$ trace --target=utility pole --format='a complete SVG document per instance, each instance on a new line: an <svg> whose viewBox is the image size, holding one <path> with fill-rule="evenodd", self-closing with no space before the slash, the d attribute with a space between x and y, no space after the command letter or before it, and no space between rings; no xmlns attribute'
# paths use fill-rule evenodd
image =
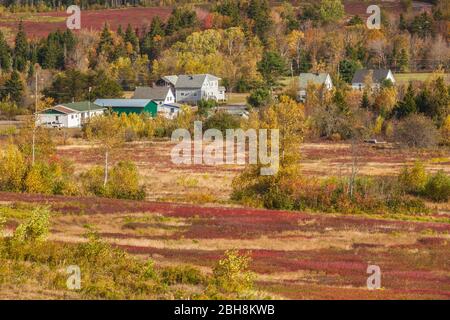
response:
<svg viewBox="0 0 450 320"><path fill-rule="evenodd" d="M88 118L90 122L91 116L91 100L90 102L91 97L91 93L92 87L89 87L88 92L89 92L88 97L88 110L89 108L88 114Z"/></svg>
<svg viewBox="0 0 450 320"><path fill-rule="evenodd" d="M32 165L34 165L35 161L35 142L36 138L37 122L38 102L38 70L36 67L35 72L35 111L33 127L32 140Z"/></svg>

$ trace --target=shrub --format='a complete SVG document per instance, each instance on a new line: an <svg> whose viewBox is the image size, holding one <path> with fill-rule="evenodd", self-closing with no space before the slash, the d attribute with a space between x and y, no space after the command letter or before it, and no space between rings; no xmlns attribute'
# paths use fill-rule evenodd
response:
<svg viewBox="0 0 450 320"><path fill-rule="evenodd" d="M248 95L247 101L249 105L256 108L263 107L269 104L271 100L271 94L268 88L258 88L254 90L253 90L249 96Z"/></svg>
<svg viewBox="0 0 450 320"><path fill-rule="evenodd" d="M401 172L398 178L399 185L401 189L408 193L419 194L422 192L427 182L428 177L424 167L423 163L419 162L415 162L414 166L411 168L405 167Z"/></svg>
<svg viewBox="0 0 450 320"><path fill-rule="evenodd" d="M127 161L120 161L117 165L113 167L110 173L110 178L107 184L107 192L108 196L115 198L123 199L127 199L142 200L145 198L145 190L144 186L139 185L139 174L136 166L134 163Z"/></svg>
<svg viewBox="0 0 450 320"><path fill-rule="evenodd" d="M5 101L1 101L0 104L0 119L4 119L9 120L13 119L18 115L24 114L24 109L20 109L15 102Z"/></svg>
<svg viewBox="0 0 450 320"><path fill-rule="evenodd" d="M223 294L235 294L239 296L252 290L254 285L254 274L248 270L251 259L248 254L241 255L237 250L229 250L225 252L225 257L219 261L213 270L213 276L208 290L213 296Z"/></svg>
<svg viewBox="0 0 450 320"><path fill-rule="evenodd" d="M448 201L450 198L450 176L447 175L441 170L429 178L424 188L424 195L430 199L434 201L441 202Z"/></svg>
<svg viewBox="0 0 450 320"><path fill-rule="evenodd" d="M53 185L52 180L51 173L48 166L42 162L38 162L32 166L27 175L25 179L24 185L26 192L32 193L51 194L53 189Z"/></svg>
<svg viewBox="0 0 450 320"><path fill-rule="evenodd" d="M100 196L106 196L106 190L104 184L104 168L98 166L94 166L87 171L81 174L80 177L82 188L85 193Z"/></svg>
<svg viewBox="0 0 450 320"><path fill-rule="evenodd" d="M448 115L444 121L444 122L441 129L442 133L443 144L450 145L450 115Z"/></svg>
<svg viewBox="0 0 450 320"><path fill-rule="evenodd" d="M50 212L48 208L36 208L32 213L31 218L25 223L19 225L15 231L13 237L13 241L18 243L35 242L44 241L48 235L50 223L49 220L50 216Z"/></svg>
<svg viewBox="0 0 450 320"><path fill-rule="evenodd" d="M217 112L206 120L205 125L205 129L215 129L219 130L224 134L225 134L227 129L235 129L240 127L240 119L224 111L220 111L218 112Z"/></svg>
<svg viewBox="0 0 450 320"><path fill-rule="evenodd" d="M431 147L435 146L440 140L440 134L433 121L429 118L425 116L417 114L414 114L407 117L400 121L396 128L394 135L396 141L409 147L414 147L418 148Z"/></svg>
<svg viewBox="0 0 450 320"><path fill-rule="evenodd" d="M37 162L32 166L30 168L26 176L24 183L24 191L31 193L53 194L68 195L75 195L79 194L78 187L73 179L73 168L70 162L64 161L54 158L47 163L43 162Z"/></svg>
<svg viewBox="0 0 450 320"><path fill-rule="evenodd" d="M0 190L5 191L18 192L22 191L23 187L23 182L27 169L26 163L22 154L16 146L12 144L10 144L0 158Z"/></svg>
<svg viewBox="0 0 450 320"><path fill-rule="evenodd" d="M81 174L82 187L85 193L98 196L122 199L128 199L141 200L145 198L145 187L139 184L139 174L137 168L134 163L125 161L123 161L116 164L110 171L110 176L106 186L104 183L104 168L97 166L90 169L86 172Z"/></svg>
<svg viewBox="0 0 450 320"><path fill-rule="evenodd" d="M167 285L182 284L198 285L204 283L205 279L201 272L197 269L191 266L176 266L174 267L167 267L162 270L160 276L163 283Z"/></svg>

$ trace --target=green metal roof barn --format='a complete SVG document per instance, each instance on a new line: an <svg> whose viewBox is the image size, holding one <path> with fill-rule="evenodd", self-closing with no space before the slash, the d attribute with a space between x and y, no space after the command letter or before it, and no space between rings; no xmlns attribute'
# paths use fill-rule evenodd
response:
<svg viewBox="0 0 450 320"><path fill-rule="evenodd" d="M151 115L152 117L156 117L157 113L157 103L149 99L98 99L93 102L97 105L106 108L110 108L114 112L121 114L123 113L128 114L137 113L135 114L147 113Z"/></svg>

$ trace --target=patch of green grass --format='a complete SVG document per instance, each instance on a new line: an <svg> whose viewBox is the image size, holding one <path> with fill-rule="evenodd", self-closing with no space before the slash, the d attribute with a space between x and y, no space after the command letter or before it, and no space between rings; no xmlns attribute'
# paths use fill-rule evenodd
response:
<svg viewBox="0 0 450 320"><path fill-rule="evenodd" d="M407 84L411 81L426 81L434 74L432 73L395 73L394 76L397 82L397 84ZM450 83L450 75L446 74L444 80L448 83Z"/></svg>
<svg viewBox="0 0 450 320"><path fill-rule="evenodd" d="M227 94L227 104L246 104L247 102L248 93L231 93Z"/></svg>

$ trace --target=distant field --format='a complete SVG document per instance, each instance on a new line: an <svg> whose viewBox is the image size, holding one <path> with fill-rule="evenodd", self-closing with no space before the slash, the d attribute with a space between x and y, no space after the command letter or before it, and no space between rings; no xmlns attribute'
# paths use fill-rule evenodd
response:
<svg viewBox="0 0 450 320"><path fill-rule="evenodd" d="M398 85L399 84L400 85L409 83L409 81L425 81L430 78L433 74L434 73L393 73ZM294 79L291 77L286 77L282 79L281 79L280 83L284 86L288 86L291 82ZM450 84L450 74L446 73L448 74L445 74L445 80L447 84Z"/></svg>
<svg viewBox="0 0 450 320"><path fill-rule="evenodd" d="M399 74L394 74L395 78L396 79L398 84L404 84L409 82L410 81L425 81L431 77L433 73L401 73L403 74L397 73ZM450 74L446 74L445 77L445 81L450 84Z"/></svg>
<svg viewBox="0 0 450 320"><path fill-rule="evenodd" d="M166 20L172 11L172 7L154 7L150 8L130 8L116 9L94 10L86 10L81 12L81 25L83 30L100 30L107 22L113 30L117 29L119 25L126 26L130 24L135 28L139 28L149 25L155 16L159 16L162 20ZM6 13L0 14L0 28L6 28L10 29L15 33L20 20L22 20L24 25L25 30L28 35L36 38L43 37L58 29L62 30L66 29L66 19L69 15L64 11L55 12L14 14ZM201 20L205 18L206 12L199 8L196 13Z"/></svg>

